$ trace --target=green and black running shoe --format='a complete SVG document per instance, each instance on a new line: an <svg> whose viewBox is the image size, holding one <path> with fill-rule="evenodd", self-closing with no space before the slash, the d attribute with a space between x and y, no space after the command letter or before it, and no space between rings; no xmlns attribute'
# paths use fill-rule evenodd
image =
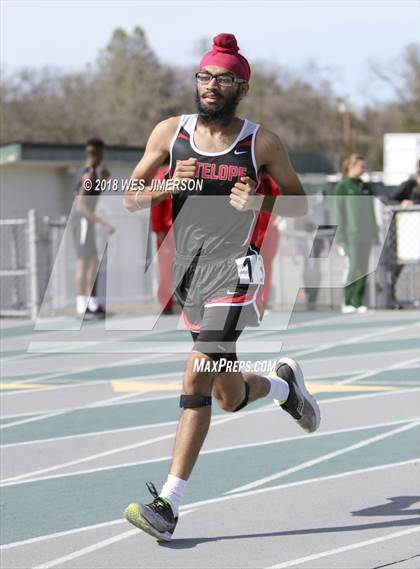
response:
<svg viewBox="0 0 420 569"><path fill-rule="evenodd" d="M316 431L319 427L321 417L319 407L314 397L310 394L306 388L302 371L298 363L294 360L290 358L283 358L277 362L276 369L276 375L286 381L289 386L289 394L288 399L284 402L275 399L274 403L279 406L293 417L302 429L310 433Z"/></svg>
<svg viewBox="0 0 420 569"><path fill-rule="evenodd" d="M153 483L147 482L147 488L154 498L153 502L146 504L132 503L125 509L124 514L125 518L132 524L145 532L161 541L167 542L171 541L174 530L178 521L178 517L175 518L171 507L168 501L158 495L157 491Z"/></svg>

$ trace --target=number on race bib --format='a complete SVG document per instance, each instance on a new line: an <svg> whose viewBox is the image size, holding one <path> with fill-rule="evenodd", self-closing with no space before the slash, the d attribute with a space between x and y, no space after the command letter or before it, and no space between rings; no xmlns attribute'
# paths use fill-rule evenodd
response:
<svg viewBox="0 0 420 569"><path fill-rule="evenodd" d="M247 285L252 284L258 285L263 284L265 275L262 256L257 254L253 254L235 260L237 267L239 280L239 284Z"/></svg>

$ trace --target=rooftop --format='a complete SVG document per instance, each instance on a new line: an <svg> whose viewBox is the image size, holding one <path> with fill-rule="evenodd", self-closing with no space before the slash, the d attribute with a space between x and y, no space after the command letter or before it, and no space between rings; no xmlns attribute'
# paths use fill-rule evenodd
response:
<svg viewBox="0 0 420 569"><path fill-rule="evenodd" d="M42 163L60 166L65 165L79 164L85 160L85 144L70 144L31 142L14 142L0 146L0 166L19 162L26 163ZM313 152L290 152L290 159L297 173L301 174L332 174L336 172L334 157L324 154ZM108 163L129 163L134 165L144 152L144 147L140 147L117 145L105 146L105 158Z"/></svg>

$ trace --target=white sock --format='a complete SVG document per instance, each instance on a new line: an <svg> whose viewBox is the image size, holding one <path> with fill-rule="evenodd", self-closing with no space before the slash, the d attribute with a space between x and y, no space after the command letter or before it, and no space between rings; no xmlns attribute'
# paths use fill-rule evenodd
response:
<svg viewBox="0 0 420 569"><path fill-rule="evenodd" d="M283 403L287 400L290 391L288 383L283 379L273 375L266 378L270 381L270 390L266 397L273 399L277 399Z"/></svg>
<svg viewBox="0 0 420 569"><path fill-rule="evenodd" d="M87 306L88 300L88 298L86 296L82 295L77 295L76 300L77 313L82 314L85 312Z"/></svg>
<svg viewBox="0 0 420 569"><path fill-rule="evenodd" d="M175 517L178 515L179 507L185 488L187 484L187 481L170 474L169 474L166 482L164 485L160 494L161 497L169 501Z"/></svg>
<svg viewBox="0 0 420 569"><path fill-rule="evenodd" d="M89 299L87 306L88 306L89 310L94 311L98 310L99 306L99 304L98 300L96 296L91 296Z"/></svg>

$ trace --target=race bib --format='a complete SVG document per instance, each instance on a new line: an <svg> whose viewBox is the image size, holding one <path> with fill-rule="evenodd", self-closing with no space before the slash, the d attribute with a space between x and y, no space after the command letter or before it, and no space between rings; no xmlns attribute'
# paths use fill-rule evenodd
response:
<svg viewBox="0 0 420 569"><path fill-rule="evenodd" d="M257 254L252 254L235 260L237 267L239 280L239 284L249 285L253 284L258 285L263 284L265 275L263 260L261 255Z"/></svg>

